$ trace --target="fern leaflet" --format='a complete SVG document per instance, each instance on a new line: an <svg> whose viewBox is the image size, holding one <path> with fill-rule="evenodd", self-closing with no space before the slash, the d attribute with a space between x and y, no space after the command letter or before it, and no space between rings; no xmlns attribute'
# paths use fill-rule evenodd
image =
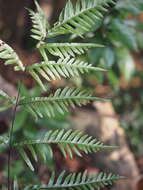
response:
<svg viewBox="0 0 143 190"><path fill-rule="evenodd" d="M8 94L7 94L2 90L0 88L0 112L4 111L8 109L14 105L14 101L15 97L12 99L10 98Z"/></svg>
<svg viewBox="0 0 143 190"><path fill-rule="evenodd" d="M100 47L104 47L103 45L88 43L43 43L41 46L41 48L44 48L48 50L52 55L57 56L63 59L70 56L73 57L75 57L77 55L81 55L85 53L88 49L93 48Z"/></svg>
<svg viewBox="0 0 143 190"><path fill-rule="evenodd" d="M68 107L76 108L74 107L77 106L86 105L89 101L102 100L102 101L106 100L101 98L95 97L91 97L91 95L89 92L82 90L73 88L69 88L67 87L62 90L63 89L58 89L52 96L52 94L48 97L44 97L26 98L22 98L19 103L19 105L23 105L30 113L36 117L36 119L40 117L40 118L47 117L53 117L57 114L65 114L67 111L68 113Z"/></svg>
<svg viewBox="0 0 143 190"><path fill-rule="evenodd" d="M33 38L39 41L40 41L44 40L46 36L47 28L49 28L49 25L46 17L43 10L41 8L38 4L36 0L35 3L37 8L37 12L35 13L33 10L29 9L28 10L30 14L33 25L33 28L31 30L33 34L30 36Z"/></svg>
<svg viewBox="0 0 143 190"><path fill-rule="evenodd" d="M15 64L19 66L22 71L26 70L25 69L25 68L22 63L20 59L13 49L11 47L1 40L0 41L0 59L5 59L3 60L7 59L6 60L4 64L6 65Z"/></svg>
<svg viewBox="0 0 143 190"><path fill-rule="evenodd" d="M59 59L56 63L55 61L51 61L39 63L33 64L32 66L28 66L26 70L30 73L30 74L37 82L41 87L42 89L46 91L46 89L42 81L39 76L39 75L41 76L48 81L59 79L61 79L61 77L68 78L76 76L79 76L80 74L87 73L90 71L106 71L105 69L97 67L93 67L92 65L82 61L74 59L74 58L67 57L64 59ZM19 70L19 67L16 67L16 70Z"/></svg>
<svg viewBox="0 0 143 190"><path fill-rule="evenodd" d="M9 141L9 138L6 136L0 136L0 145L7 145Z"/></svg>
<svg viewBox="0 0 143 190"><path fill-rule="evenodd" d="M75 7L73 5L70 0L68 0L68 4L67 2L65 9L61 12L59 19L59 20L49 32L48 35L50 37L56 36L56 35L69 33L76 34L80 36L84 35L83 34L93 30L91 29L98 25L99 21L103 18L103 16L101 12L104 12L108 10L104 7L108 7L109 5L109 3L113 3L113 0L78 0Z"/></svg>
<svg viewBox="0 0 143 190"><path fill-rule="evenodd" d="M47 145L48 150L50 151L51 155L53 155L53 153L50 145L53 144L57 144L59 147L65 158L66 156L67 158L67 152L72 160L73 158L73 153L74 153L81 157L82 155L80 151L82 151L87 154L90 153L95 152L102 149L114 149L118 147L111 146L107 146L103 145L104 144L100 142L90 136L83 134L82 132L69 130L67 131L63 130L59 130L53 131L52 130L43 135L40 139L34 140L28 140L21 142L12 144L14 145L12 146L18 147L19 150L20 148L20 153L26 162L29 167L33 169L32 164L28 158L28 157L25 152L23 147L26 145L32 154L33 157L35 161L39 160L36 158L38 157L36 153L37 149L37 146L42 145ZM44 151L39 152L41 153L43 158L46 158L46 152Z"/></svg>
<svg viewBox="0 0 143 190"><path fill-rule="evenodd" d="M115 175L111 173L110 174L100 173L96 175L91 175L93 176L88 175L86 171L84 173L80 173L76 174L77 173L72 173L66 176L65 175L65 171L63 171L59 176L57 180L56 181L55 174L54 172L53 172L48 184L46 185L39 185L31 186L27 189L32 190L46 190L51 189L55 190L59 189L63 190L67 189L72 190L81 190L85 189L92 190L94 189L99 190L102 188L103 188L108 185L112 185L115 182L120 179L123 179L123 177L118 175Z"/></svg>

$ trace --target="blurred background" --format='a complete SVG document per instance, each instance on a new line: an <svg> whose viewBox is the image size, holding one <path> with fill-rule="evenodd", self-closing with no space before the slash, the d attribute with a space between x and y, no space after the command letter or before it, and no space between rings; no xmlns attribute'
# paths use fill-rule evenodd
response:
<svg viewBox="0 0 143 190"><path fill-rule="evenodd" d="M70 114L48 120L40 120L36 123L26 112L19 110L17 114L14 130L14 139L21 139L31 138L43 134L45 129L73 128L82 130L102 141L106 144L119 146L119 149L112 151L103 151L95 154L85 155L82 159L75 156L75 160L70 160L70 158L64 159L58 148L54 146L54 162L47 153L47 162L35 164L36 170L35 175L30 171L20 159L16 151L13 151L12 172L13 176L18 176L18 179L21 184L36 184L41 181L45 183L48 181L51 170L56 169L58 174L64 169L71 172L77 172L87 170L91 173L97 173L100 171L111 172L122 175L127 176L127 179L119 182L112 187L107 188L114 190L143 190L143 71L143 0L118 0L115 6L111 6L109 12L105 14L103 21L98 23L91 33L87 34L85 39L81 42L89 42L103 44L105 48L94 48L81 58L88 61L95 66L101 66L109 70L107 73L92 73L67 81L63 79L55 81L48 85L50 92L59 87L63 87L68 84L85 88L92 89L96 96L110 98L113 103L95 102L85 107L72 110ZM30 38L31 22L28 13L25 7L35 10L34 0L12 0L0 0L0 39L6 42L16 50L25 66L42 60L39 54L35 49L36 41ZM37 96L43 93L32 78L19 72L14 72L13 68L4 66L2 60L0 60L0 88L6 91L9 95L14 96L17 92L16 87L19 80L23 81L21 93L25 95L30 89L31 95ZM39 0L40 5L44 10L50 23L52 23L56 21L61 10L65 5L66 0ZM7 155L8 151L2 147L0 149L0 188L7 183ZM0 135L7 134L11 123L12 111L0 112ZM67 42L72 37L68 36L60 36L51 40L51 42ZM82 41L77 38L76 41Z"/></svg>

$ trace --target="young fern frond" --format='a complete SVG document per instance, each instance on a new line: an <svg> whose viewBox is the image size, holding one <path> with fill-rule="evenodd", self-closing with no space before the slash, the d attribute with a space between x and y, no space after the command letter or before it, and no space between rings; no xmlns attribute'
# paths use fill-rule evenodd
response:
<svg viewBox="0 0 143 190"><path fill-rule="evenodd" d="M38 4L36 0L35 2L36 6L37 10L36 14L33 10L29 9L28 10L30 14L33 25L33 28L31 30L33 34L32 33L31 37L39 41L44 40L46 36L47 30L49 27L49 25L46 17L43 10L41 8Z"/></svg>
<svg viewBox="0 0 143 190"><path fill-rule="evenodd" d="M74 7L70 0L68 0L68 1L65 8L64 9L61 13L58 21L54 26L48 33L47 37L52 37L57 35L69 33L75 34L81 36L85 33L90 32L93 28L97 26L99 22L103 17L102 12L104 12L108 10L105 8L109 6L109 3L113 3L115 1L111 0L78 0L75 6Z"/></svg>
<svg viewBox="0 0 143 190"><path fill-rule="evenodd" d="M24 150L24 146L26 145L30 151L35 161L37 161L38 155L36 152L37 150L37 146L42 145L46 145L48 149L51 153L52 156L53 154L50 144L57 144L59 147L65 158L67 157L67 154L69 154L70 158L73 159L73 153L74 153L79 156L82 157L82 155L81 151L82 151L87 154L90 153L92 153L98 151L102 149L114 149L118 147L108 146L106 146L102 143L98 141L92 137L84 134L82 132L69 130L68 131L62 130L58 130L54 131L50 130L41 138L36 140L27 140L22 142L16 143L13 144L14 147L18 147L18 150L20 147L20 153L26 162L29 167L33 169L32 164L28 158L28 157L25 151ZM46 158L46 152L44 151L39 152L41 153L43 158Z"/></svg>
<svg viewBox="0 0 143 190"><path fill-rule="evenodd" d="M27 189L30 190L46 190L51 189L55 190L59 189L64 190L66 189L71 190L92 190L94 189L99 190L102 188L103 188L108 185L111 185L118 180L124 178L121 176L115 175L111 173L110 174L100 173L96 175L88 175L86 171L83 173L72 173L66 176L65 175L65 171L63 171L56 180L55 173L53 172L52 174L48 184L46 185L39 185L31 186Z"/></svg>
<svg viewBox="0 0 143 190"><path fill-rule="evenodd" d="M25 69L25 68L22 62L14 50L7 44L1 40L0 41L0 59L2 59L6 60L4 64L6 65L15 64L19 66L22 71L26 70Z"/></svg>
<svg viewBox="0 0 143 190"><path fill-rule="evenodd" d="M8 109L14 105L14 99L11 99L8 94L7 94L2 90L0 88L0 112L4 111Z"/></svg>
<svg viewBox="0 0 143 190"><path fill-rule="evenodd" d="M67 87L63 89L58 89L52 96L52 94L47 97L42 97L26 98L22 98L19 103L19 105L21 105L25 107L30 113L36 117L36 119L40 117L40 118L47 117L53 117L57 114L64 114L68 112L68 107L76 108L74 107L77 106L86 105L89 101L102 100L102 101L106 100L101 98L95 97L91 97L91 94L88 92L87 91L74 88L69 88Z"/></svg>
<svg viewBox="0 0 143 190"><path fill-rule="evenodd" d="M63 59L70 56L73 57L75 57L77 55L81 55L83 54L88 50L92 48L100 47L104 47L103 45L88 43L43 43L41 46L41 48L47 49L52 55L57 56Z"/></svg>
<svg viewBox="0 0 143 190"><path fill-rule="evenodd" d="M59 79L63 78L61 77L68 78L81 75L82 74L87 73L91 71L105 71L107 70L98 67L94 67L90 64L86 62L84 62L74 58L67 57L64 59L60 59L56 62L54 61L50 61L34 64L32 66L28 66L26 70L28 71L30 75L34 78L41 87L42 89L46 91L46 89L41 79L40 80L40 76L47 80L48 81ZM18 70L19 68L17 67L16 69Z"/></svg>

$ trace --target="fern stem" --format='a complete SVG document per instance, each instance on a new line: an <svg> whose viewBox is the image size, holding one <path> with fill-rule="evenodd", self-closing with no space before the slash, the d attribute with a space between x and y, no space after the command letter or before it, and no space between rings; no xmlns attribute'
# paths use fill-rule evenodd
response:
<svg viewBox="0 0 143 190"><path fill-rule="evenodd" d="M12 147L12 142L13 132L14 126L16 115L16 113L18 105L20 95L20 91L21 83L19 83L18 86L18 91L15 104L12 118L12 122L9 135L9 144L8 159L8 183L7 181L8 185L8 190L10 190L11 184L10 180L10 176L11 170L10 171L11 167L10 169L11 161Z"/></svg>
<svg viewBox="0 0 143 190"><path fill-rule="evenodd" d="M116 149L118 148L117 146L113 146L99 145L95 145L84 143L74 142L71 140L72 141L57 140L51 140L45 141L47 140L43 141L45 140L31 140L27 141L21 143L17 143L13 144L14 147L28 145L35 145L40 143L41 144L65 144L72 145L70 144L77 146L83 146L83 145L87 147L95 148L100 149L110 149L108 148L112 149Z"/></svg>
<svg viewBox="0 0 143 190"><path fill-rule="evenodd" d="M35 103L48 102L46 101L51 102L58 101L56 102L62 101L71 100L75 101L74 100L78 101L76 100L95 101L100 101L101 99L101 98L95 97L87 97L79 96L81 97L74 96L70 96L72 97L46 97L40 98L42 97L37 97L37 99L29 99L29 100L27 99L26 101L22 100L18 103L19 106L24 105ZM102 98L102 100L102 101L109 102L110 102L110 99L106 99Z"/></svg>

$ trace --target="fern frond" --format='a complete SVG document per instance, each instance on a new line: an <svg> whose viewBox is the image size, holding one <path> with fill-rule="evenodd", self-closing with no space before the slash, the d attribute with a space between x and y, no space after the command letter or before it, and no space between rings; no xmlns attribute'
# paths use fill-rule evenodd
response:
<svg viewBox="0 0 143 190"><path fill-rule="evenodd" d="M59 19L59 20L54 26L48 34L49 38L51 35L52 37L60 34L64 34L69 33L76 34L80 36L84 35L83 34L88 32L92 30L99 22L103 17L102 11L103 12L107 11L107 7L109 6L109 3L113 3L113 0L78 0L75 6L74 7L70 0L68 0L68 1L65 8L61 13Z"/></svg>
<svg viewBox="0 0 143 190"><path fill-rule="evenodd" d="M67 88L69 87L63 89L58 89L53 95L49 95L49 97L42 97L28 98L24 98L20 100L19 105L21 105L25 106L26 109L37 118L49 117L53 117L57 114L65 114L67 111L68 113L68 107L76 108L74 107L77 106L86 105L89 101L102 100L102 101L106 100L101 98L95 97L91 97L91 95L90 93L83 90L72 88Z"/></svg>
<svg viewBox="0 0 143 190"><path fill-rule="evenodd" d="M31 30L33 34L32 33L31 37L39 41L44 40L46 36L47 28L49 28L49 25L46 17L44 12L41 8L37 2L36 0L35 3L37 8L37 12L35 13L33 10L29 9L28 10L30 14L33 25L33 26L32 30Z"/></svg>
<svg viewBox="0 0 143 190"><path fill-rule="evenodd" d="M9 95L2 90L0 88L0 97L3 97L1 98L8 100L6 99L10 99Z"/></svg>
<svg viewBox="0 0 143 190"><path fill-rule="evenodd" d="M16 177L15 177L13 186L13 190L19 190L19 187L18 182Z"/></svg>
<svg viewBox="0 0 143 190"><path fill-rule="evenodd" d="M77 55L81 55L85 53L85 52L91 48L101 47L105 47L103 45L88 43L45 43L41 45L41 47L47 49L52 55L57 56L63 59L70 56L73 57L75 57Z"/></svg>
<svg viewBox="0 0 143 190"><path fill-rule="evenodd" d="M33 157L35 161L37 161L38 155L36 152L37 150L37 146L42 145L47 145L48 150L50 150L52 156L53 154L50 144L57 144L59 147L65 158L66 156L67 158L67 152L72 160L73 158L73 153L74 153L81 157L82 155L83 154L79 151L82 151L87 154L90 153L95 152L102 149L114 149L118 147L111 146L107 146L103 145L104 144L100 142L90 136L83 134L82 132L69 130L67 131L63 130L59 130L53 131L51 130L42 136L42 138L35 140L27 140L22 142L16 143L13 146L20 148L20 152L22 156L26 162L28 166L30 161L28 158L28 157L24 151L23 147L26 145L32 154ZM42 157L45 158L46 158L45 151L41 151ZM31 167L32 163L31 162L30 167L33 171L33 167ZM28 160L28 164L27 162Z"/></svg>
<svg viewBox="0 0 143 190"><path fill-rule="evenodd" d="M7 145L9 141L9 138L6 136L0 136L0 145Z"/></svg>
<svg viewBox="0 0 143 190"><path fill-rule="evenodd" d="M28 66L26 70L28 71L30 75L34 78L41 87L42 89L46 91L46 89L42 81L39 76L39 75L48 81L59 79L63 78L61 77L68 78L81 75L82 74L87 73L91 71L106 71L105 69L97 67L94 67L86 62L81 61L74 58L66 57L68 58L63 59L59 59L57 62L53 61L44 62L33 64L32 66ZM19 70L19 67L17 67L16 70Z"/></svg>
<svg viewBox="0 0 143 190"><path fill-rule="evenodd" d="M24 68L23 64L18 56L14 50L7 44L1 40L0 41L0 59L2 59L6 60L4 64L7 65L14 64L18 65L21 69L23 71L25 70L25 66Z"/></svg>
<svg viewBox="0 0 143 190"><path fill-rule="evenodd" d="M14 105L14 99L11 99L8 94L7 94L2 90L0 88L0 112L4 111L8 109Z"/></svg>
<svg viewBox="0 0 143 190"><path fill-rule="evenodd" d="M108 174L104 173L100 173L96 175L92 175L92 176L87 174L87 170L83 173L72 173L66 176L65 173L65 171L63 171L59 176L57 180L56 181L55 173L53 172L48 184L46 185L37 185L29 187L29 190L46 190L51 189L55 190L59 189L63 190L67 189L72 190L83 190L83 189L87 190L92 190L94 189L99 190L102 188L103 188L108 185L111 185L115 182L120 179L123 179L124 177L117 175L111 174L113 173Z"/></svg>

